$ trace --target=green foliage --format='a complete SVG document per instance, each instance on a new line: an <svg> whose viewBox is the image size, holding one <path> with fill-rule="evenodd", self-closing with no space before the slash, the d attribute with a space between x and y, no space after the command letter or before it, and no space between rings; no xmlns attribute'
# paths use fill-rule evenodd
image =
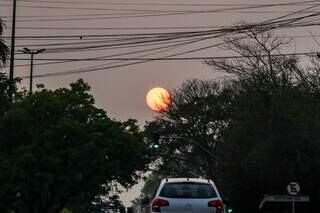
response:
<svg viewBox="0 0 320 213"><path fill-rule="evenodd" d="M119 197L118 195L114 195L109 197L110 202L113 207L114 210L119 209L123 207L124 207L121 201L120 202Z"/></svg>
<svg viewBox="0 0 320 213"><path fill-rule="evenodd" d="M228 44L229 48L241 54L245 58L228 60L211 61L207 64L238 76L234 83L235 92L230 113L231 118L223 137L223 144L222 149L225 154L220 169L224 175L220 182L225 195L232 201L232 205L237 212L257 212L257 207L265 194L286 194L286 185L293 180L302 184L303 194L309 194L314 202L307 208L301 211L316 210L316 201L320 199L320 181L320 159L316 153L320 151L319 131L320 127L319 72L316 65L305 70L299 66L299 60L291 56L271 56L279 53L280 49L286 42L275 40L269 33L258 37L252 31L248 35L253 38L255 42L232 41ZM247 200L255 205L243 207L243 197L244 193Z"/></svg>
<svg viewBox="0 0 320 213"><path fill-rule="evenodd" d="M151 173L153 174L149 175L141 191L142 193L143 198L148 197L146 196L152 197L160 183L162 179L162 176L156 173Z"/></svg>
<svg viewBox="0 0 320 213"><path fill-rule="evenodd" d="M9 88L10 82L8 76L5 74L0 72L0 117L8 109L10 105ZM14 89L13 93L16 98L17 98L21 96L21 95L22 94L17 92L17 88L15 85L13 89ZM20 81L20 79L16 78L15 78L13 83L16 85L16 83Z"/></svg>
<svg viewBox="0 0 320 213"><path fill-rule="evenodd" d="M6 62L8 52L8 48L5 43L3 39L2 40L3 27L3 23L1 19L0 20L0 69Z"/></svg>
<svg viewBox="0 0 320 213"><path fill-rule="evenodd" d="M228 87L223 86L219 83L211 81L191 80L185 83L179 88L173 92L173 101L171 107L165 111L154 121L147 123L145 130L145 134L151 144L159 144L160 148L155 154L161 159L158 170L165 176L194 176L213 177L213 172L212 167L215 166L218 157L212 155L211 153L216 153L216 147L221 141L221 135L225 126L227 118L226 110L229 104L227 100L229 97L229 91ZM159 136L159 141L155 143L155 135Z"/></svg>
<svg viewBox="0 0 320 213"><path fill-rule="evenodd" d="M280 48L288 43L275 39L269 34L258 35L254 32L247 32L248 39L243 40L231 39L227 41L225 48L240 54L240 58L213 60L205 62L211 66L227 73L234 78L221 84L206 82L199 82L189 81L173 93L173 107L162 114L146 126L146 135L152 144L151 134L158 134L167 139L160 140L161 150L156 171L165 176L199 176L213 178L217 183L224 197L230 199L230 204L236 212L258 212L259 203L265 194L287 194L286 185L293 180L299 182L302 188L302 194L311 195L311 203L302 212L317 211L317 204L320 199L320 132L320 77L319 62L311 58L311 66L303 68L298 58L291 56L279 56ZM201 95L203 90L203 84L207 84L212 91L206 96ZM199 144L212 153L213 157L200 148ZM248 201L251 205L242 205ZM173 167L173 162L180 164Z"/></svg>
<svg viewBox="0 0 320 213"><path fill-rule="evenodd" d="M63 207L76 208L79 213L81 208L85 209L98 195L107 195L109 191L109 182L114 181L126 187L135 183L138 177L138 171L144 171L148 162L148 147L143 141L143 137L134 120L130 120L126 122L121 122L110 119L103 110L95 107L93 98L88 92L90 87L81 80L71 84L71 89L63 88L52 91L45 89L36 92L32 95L26 95L16 100L0 119L0 171L0 208L5 212L12 208L19 212L59 212Z"/></svg>

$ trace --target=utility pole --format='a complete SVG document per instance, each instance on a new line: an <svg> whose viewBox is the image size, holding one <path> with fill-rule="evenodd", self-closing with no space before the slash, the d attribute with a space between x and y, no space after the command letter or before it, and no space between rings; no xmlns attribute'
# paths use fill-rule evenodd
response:
<svg viewBox="0 0 320 213"><path fill-rule="evenodd" d="M30 67L30 77L29 94L32 94L33 82L33 63L34 55L37 54L38 54L42 52L46 50L44 49L35 50L31 50L28 48L23 48L22 52L26 54L30 54L31 58Z"/></svg>
<svg viewBox="0 0 320 213"><path fill-rule="evenodd" d="M12 100L13 91L14 87L14 80L13 82L14 74L14 60L15 44L15 40L16 16L16 0L13 0L13 8L12 25L11 42L11 47L10 64L9 82L9 98Z"/></svg>

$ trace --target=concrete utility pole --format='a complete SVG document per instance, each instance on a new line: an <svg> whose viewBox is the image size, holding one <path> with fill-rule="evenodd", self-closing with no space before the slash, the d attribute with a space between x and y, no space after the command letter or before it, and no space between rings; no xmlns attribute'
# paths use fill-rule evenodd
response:
<svg viewBox="0 0 320 213"><path fill-rule="evenodd" d="M10 99L12 99L14 84L13 77L14 79L14 61L15 43L15 37L16 13L16 0L13 0L13 8L12 25L11 42L11 47L10 64L9 82L9 95Z"/></svg>
<svg viewBox="0 0 320 213"><path fill-rule="evenodd" d="M41 53L41 52L45 51L45 49L33 50L31 50L27 48L23 48L22 52L26 54L30 54L31 55L30 70L30 78L29 93L32 94L33 82L33 63L34 55L37 54Z"/></svg>

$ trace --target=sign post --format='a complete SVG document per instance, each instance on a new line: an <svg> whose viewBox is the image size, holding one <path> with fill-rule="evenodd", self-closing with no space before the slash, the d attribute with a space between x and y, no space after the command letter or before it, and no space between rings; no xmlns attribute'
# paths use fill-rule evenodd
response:
<svg viewBox="0 0 320 213"><path fill-rule="evenodd" d="M277 203L281 202L286 203L291 203L292 205L292 213L295 213L295 208L296 202L301 203L310 202L310 200L309 196L303 195L299 195L301 189L299 184L295 182L288 183L287 190L289 194L290 195L265 195L260 204L259 207L260 211L263 208L266 203Z"/></svg>
<svg viewBox="0 0 320 213"><path fill-rule="evenodd" d="M287 189L288 193L293 196L297 195L300 191L301 189L299 184L295 182L292 182L288 184ZM295 199L292 199L292 213L295 213Z"/></svg>
<svg viewBox="0 0 320 213"><path fill-rule="evenodd" d="M260 204L259 209L262 209L265 204L270 202L273 203L292 203L293 205L293 211L295 211L294 207L296 202L300 203L309 202L310 200L309 196L301 195L294 196L288 195L265 195Z"/></svg>

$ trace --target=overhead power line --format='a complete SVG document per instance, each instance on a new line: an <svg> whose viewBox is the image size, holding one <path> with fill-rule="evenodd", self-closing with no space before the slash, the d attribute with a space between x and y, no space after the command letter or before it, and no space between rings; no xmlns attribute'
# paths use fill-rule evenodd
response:
<svg viewBox="0 0 320 213"><path fill-rule="evenodd" d="M176 47L184 45L193 43L201 40L199 39L187 39L189 40L184 40L179 42L175 42L175 44L171 44L169 45L152 48L134 51L122 53L107 55L91 58L88 60L85 61L93 60L92 61L96 59L97 61L100 59L104 59L108 58L117 57L125 55L129 55L134 54L147 52L156 50L165 49ZM57 61L55 62L43 63L37 64L35 65L40 65L57 64L73 62L77 62L79 60L72 60L67 59L63 60L45 60L41 59L38 61ZM20 59L16 59L19 60L23 60L21 57ZM168 43L173 43L171 42L165 42ZM25 66L24 64L23 66Z"/></svg>
<svg viewBox="0 0 320 213"><path fill-rule="evenodd" d="M199 31L169 32L145 33L102 35L99 36L95 35L89 38L108 38L113 39L115 38L124 39L120 42L109 41L105 44L93 45L88 45L78 44L82 46L68 47L69 46L48 49L48 52L55 53L62 53L71 51L94 50L106 48L120 48L124 47L129 48L136 45L156 45L160 42L176 42L180 39L198 39L219 38L236 36L236 39L246 38L245 33L252 30L258 33L264 32L273 29L278 29L291 28L305 26L312 24L317 24L316 20L320 15L318 12L306 13L316 9L320 4L312 5L302 9L258 23L225 28L218 28ZM45 77L90 72L115 68L138 64L154 61L187 60L222 59L222 57L177 57L185 54L197 52L221 45L222 43L209 45L194 47L184 51L164 56L155 57L154 54L170 50L170 48L138 56L127 57L131 53L130 52L122 53L125 57L99 58L92 59L84 58L62 58L61 62L70 61L112 61L109 64L72 70L53 73L40 74L36 77ZM58 36L38 37L43 39L62 38L76 38L78 37L56 35ZM78 38L86 38L88 37L80 35ZM146 50L142 50L141 53L146 52ZM51 61L57 63L59 60ZM289 55L298 55L296 53ZM24 37L29 39L32 37ZM173 49L177 47L172 47Z"/></svg>
<svg viewBox="0 0 320 213"><path fill-rule="evenodd" d="M111 5L140 6L176 6L197 7L202 6L206 7L210 6L221 7L245 6L261 6L266 4L260 3L237 3L239 4L232 3L201 3L157 3L151 2L153 3L143 3L121 2L117 2L95 1L64 1L66 0L60 1L56 1L36 0L20 0L20 2L36 3L63 4L84 4L89 5L87 4L100 5ZM311 3L315 3L319 2L315 0L313 1L304 1L296 2L284 3L282 4L297 5L307 5ZM10 2L10 0L3 0L6 2Z"/></svg>
<svg viewBox="0 0 320 213"><path fill-rule="evenodd" d="M48 53L68 52L83 51L81 50L87 51L94 50L111 49L135 47L139 47L151 45L157 45L162 43L171 42L169 41L175 42L175 40L196 37L200 37L207 36L215 34L211 33L195 34L188 34L179 36L167 37L165 36L156 38L152 37L144 38L128 38L118 39L122 42L116 42L117 40L110 41L106 40L90 41L76 42L62 43L64 42L59 43L55 43L32 45L31 46L37 47L41 46L42 47L48 47L53 46L56 48L48 48ZM292 28L314 26L320 25L320 22L310 23L306 22L306 24L304 23L292 25L289 27ZM299 36L291 36L292 37L298 38ZM309 36L301 36L299 37L311 37ZM18 45L22 47L26 45ZM84 45L86 44L93 44L91 45ZM81 44L83 46L77 46ZM62 47L57 48L61 45ZM281 27L278 28L281 29Z"/></svg>
<svg viewBox="0 0 320 213"><path fill-rule="evenodd" d="M73 74L89 72L101 70L107 70L113 68L117 68L121 67L135 64L143 62L158 61L176 61L197 60L206 60L227 59L232 59L247 58L247 56L220 56L216 57L212 56L205 56L201 57L188 57L168 58L164 57L156 58L120 58L104 59L102 60L111 61L119 60L126 61L137 61L132 63L105 67L97 69L92 69L77 71L61 72L57 72L42 74L34 75L35 78L40 78L54 76L66 75ZM301 52L299 53L294 53L274 54L270 56L272 57L291 56L313 56L317 54L319 52ZM269 55L260 55L256 57L270 57ZM19 77L23 79L28 78L28 76ZM86 60L84 59L79 59L82 60ZM71 59L66 59L69 60Z"/></svg>
<svg viewBox="0 0 320 213"><path fill-rule="evenodd" d="M156 58L53 58L55 59L47 58L40 58L36 60L43 61L67 61L65 60L74 61L136 61L149 60L166 61L170 61L191 60L200 60L221 59L229 59L242 58L246 58L243 56L216 56L218 57L210 56L203 56L199 57L188 57L168 58L160 58L162 57ZM291 53L277 54L271 55L271 57L288 56L315 55L320 52L302 52L298 53ZM31 59L23 58L17 58L16 60L29 60ZM269 55L260 55L256 57L266 57Z"/></svg>
<svg viewBox="0 0 320 213"><path fill-rule="evenodd" d="M220 3L153 3L155 2L149 3L141 3L125 2L121 2L91 1L90 2L86 1L55 1L35 0L20 0L20 2L33 3L43 3L47 5L48 3L51 4L75 4L82 5L80 4L91 5L114 5L135 6L175 6L196 7L207 7L209 6L220 7L251 6L262 6L270 4L270 3L264 4L266 3L237 3L239 4L232 3L228 3L224 4ZM319 2L315 0L313 1L304 1L296 2L280 3L276 3L274 4L285 5L307 5L313 3L317 3ZM5 2L10 2L10 0L2 0Z"/></svg>
<svg viewBox="0 0 320 213"><path fill-rule="evenodd" d="M308 1L304 2L295 2L287 3L269 4L265 4L245 6L229 8L225 8L212 10L157 10L127 9L111 8L113 9L107 8L91 8L93 7L86 8L70 7L46 6L32 5L34 6L26 5L22 5L19 7L32 7L36 8L59 9L64 9L85 10L89 10L124 11L148 12L153 12L154 14L131 15L127 16L100 17L88 18L89 17L83 18L73 18L51 19L18 20L16 21L23 22L40 22L44 21L46 22L68 21L89 20L102 19L137 18L147 17L160 16L171 16L182 15L199 14L208 13L231 12L233 11L244 10L262 8L264 9L270 7L275 7L295 5L306 5L306 3L314 3L317 1ZM6 5L0 4L0 6L10 6Z"/></svg>
<svg viewBox="0 0 320 213"><path fill-rule="evenodd" d="M171 32L167 33L135 33L129 34L131 33L123 34L104 34L78 35L57 35L39 36L17 36L17 39L49 39L74 38L94 38L105 37L124 36L131 36L154 35L166 35L180 33L193 33L191 32ZM291 27L294 27L294 25L291 25ZM304 16L306 17L301 17L304 18L309 16ZM315 7L317 6L319 5L315 5ZM315 15L315 14L311 14L311 15ZM316 14L318 16L320 14ZM5 37L3 38L7 38L9 37ZM273 22L276 23L278 22ZM308 25L303 25L306 26ZM283 17L285 17L284 15ZM312 25L314 25L313 23ZM294 22L294 19L293 20Z"/></svg>
<svg viewBox="0 0 320 213"><path fill-rule="evenodd" d="M103 8L85 7L73 7L55 6L49 6L31 5L19 5L19 7L24 8L30 8L47 9L52 9L69 10L82 10L105 11L128 11L145 12L160 12L157 10L151 10L133 9L128 9L110 8ZM0 4L0 6L7 7L11 7L11 5L9 4Z"/></svg>

